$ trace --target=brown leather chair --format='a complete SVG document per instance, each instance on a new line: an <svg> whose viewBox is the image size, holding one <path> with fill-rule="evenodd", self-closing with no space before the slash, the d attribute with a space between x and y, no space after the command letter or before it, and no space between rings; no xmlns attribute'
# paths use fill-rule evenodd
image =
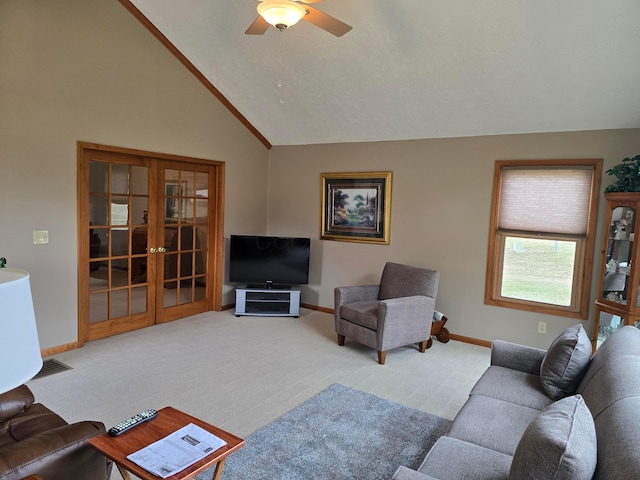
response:
<svg viewBox="0 0 640 480"><path fill-rule="evenodd" d="M343 346L347 337L377 350L378 362L384 365L387 350L416 343L423 354L432 343L431 331L439 279L439 271L388 262L385 266L379 285L366 285L342 287L335 288L335 326L339 345Z"/></svg>
<svg viewBox="0 0 640 480"><path fill-rule="evenodd" d="M106 431L104 426L101 422L87 421L70 424L43 405L35 402L33 394L25 384L15 389L0 395L0 480L16 480L35 475L43 480L107 480L110 476L112 464L88 444L88 439Z"/></svg>

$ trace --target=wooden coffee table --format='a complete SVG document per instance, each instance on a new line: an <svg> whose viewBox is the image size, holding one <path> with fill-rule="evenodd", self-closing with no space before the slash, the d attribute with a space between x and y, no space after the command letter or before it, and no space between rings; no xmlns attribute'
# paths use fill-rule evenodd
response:
<svg viewBox="0 0 640 480"><path fill-rule="evenodd" d="M190 423L197 425L227 442L227 444L195 463L181 471L167 478L167 480L187 480L216 465L212 480L219 480L225 459L230 454L244 445L244 440L221 429L189 415L172 407L166 407L158 411L158 416L152 420L139 425L117 437L110 437L106 432L90 439L89 442L94 448L114 462L125 480L131 480L130 472L143 480L158 480L159 478L126 458L129 455L163 438Z"/></svg>

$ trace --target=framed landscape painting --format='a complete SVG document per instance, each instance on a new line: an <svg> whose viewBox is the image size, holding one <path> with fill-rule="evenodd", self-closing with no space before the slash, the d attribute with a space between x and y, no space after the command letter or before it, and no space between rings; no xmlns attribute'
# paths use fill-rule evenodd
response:
<svg viewBox="0 0 640 480"><path fill-rule="evenodd" d="M391 197L391 188L392 172L366 172L364 173L327 173L321 175L322 205L321 239L380 244L389 244Z"/></svg>

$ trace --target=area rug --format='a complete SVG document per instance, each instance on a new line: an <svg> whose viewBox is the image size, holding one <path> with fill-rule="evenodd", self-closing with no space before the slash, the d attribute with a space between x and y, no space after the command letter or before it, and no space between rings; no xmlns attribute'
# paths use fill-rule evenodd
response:
<svg viewBox="0 0 640 480"><path fill-rule="evenodd" d="M258 480L341 479L368 480L390 479L401 464L416 469L434 442L448 430L450 421L373 395L337 384L333 384L309 400L245 438L245 446L227 458L222 473L222 480ZM197 480L207 480L212 477L210 471L197 476Z"/></svg>

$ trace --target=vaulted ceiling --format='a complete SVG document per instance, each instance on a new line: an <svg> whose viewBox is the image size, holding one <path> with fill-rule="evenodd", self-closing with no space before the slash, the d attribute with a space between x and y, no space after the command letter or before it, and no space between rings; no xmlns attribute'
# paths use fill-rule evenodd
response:
<svg viewBox="0 0 640 480"><path fill-rule="evenodd" d="M132 10L137 9L246 120L270 145L287 145L392 140L640 127L640 0L327 0L312 6L351 25L354 30L337 38L304 20L281 33L274 28L259 36L243 34L256 17L257 0L120 0Z"/></svg>

